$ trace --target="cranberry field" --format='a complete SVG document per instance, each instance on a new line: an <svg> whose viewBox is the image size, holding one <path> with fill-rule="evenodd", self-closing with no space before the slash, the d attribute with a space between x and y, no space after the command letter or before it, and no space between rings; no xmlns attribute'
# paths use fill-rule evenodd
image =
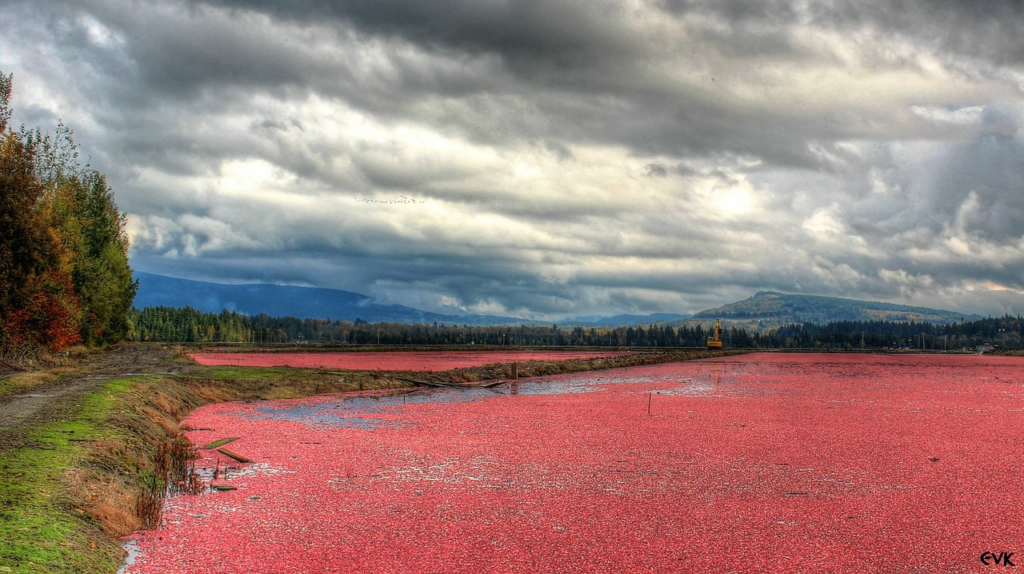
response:
<svg viewBox="0 0 1024 574"><path fill-rule="evenodd" d="M298 368L325 368L355 370L414 371L436 371L480 366L492 364L533 361L560 361L576 359L615 357L629 355L629 352L615 351L520 351L509 352L489 351L479 352L456 351L452 352L359 352L331 353L195 353L188 356L200 364L210 366L238 366L271 367L284 366Z"/></svg>
<svg viewBox="0 0 1024 574"><path fill-rule="evenodd" d="M189 437L197 446L240 436L223 447L252 461L243 464L210 448L201 448L198 464L218 490L168 499L160 528L134 534L128 573L226 572L991 572L978 558L985 552L1018 552L1013 561L1024 561L1024 477L1020 470L1024 415L1024 359L969 356L915 356L756 354L718 359L557 376L475 389L210 405L189 417Z"/></svg>

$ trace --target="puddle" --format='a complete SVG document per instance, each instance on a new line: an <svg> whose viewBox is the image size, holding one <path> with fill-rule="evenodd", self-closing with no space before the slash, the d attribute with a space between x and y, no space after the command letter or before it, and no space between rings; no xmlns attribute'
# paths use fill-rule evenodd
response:
<svg viewBox="0 0 1024 574"><path fill-rule="evenodd" d="M116 574L127 574L136 561L141 554L141 550L137 541L135 540L127 540L122 544L122 548L126 551L126 556L124 561L118 570Z"/></svg>
<svg viewBox="0 0 1024 574"><path fill-rule="evenodd" d="M600 392L602 385L651 383L656 381L649 377L596 377L590 376L551 381L510 381L488 388L433 389L385 395L350 397L325 397L321 399L303 399L299 403L281 401L258 407L242 416L252 420L279 420L302 423L311 426L322 426L370 430L384 426L399 427L413 423L400 417L402 407L410 405L452 404L482 400L499 396L535 396ZM369 415L395 415L390 417Z"/></svg>
<svg viewBox="0 0 1024 574"><path fill-rule="evenodd" d="M656 394L665 395L694 396L709 396L720 392L721 388L715 384L707 382L687 381L686 384L676 388L665 390L656 391Z"/></svg>
<svg viewBox="0 0 1024 574"><path fill-rule="evenodd" d="M348 428L371 431L383 427L397 428L415 424L402 417L402 407L412 405L452 404L483 400L497 396L537 396L601 392L606 385L620 385L662 383L683 383L680 387L656 391L660 395L712 396L724 392L738 392L728 384L736 381L716 370L705 380L687 378L682 380L649 376L595 376L594 372L554 379L507 381L493 387L441 388L381 395L349 397L336 396L294 401L274 401L241 415L251 420L278 420L302 423L314 427Z"/></svg>

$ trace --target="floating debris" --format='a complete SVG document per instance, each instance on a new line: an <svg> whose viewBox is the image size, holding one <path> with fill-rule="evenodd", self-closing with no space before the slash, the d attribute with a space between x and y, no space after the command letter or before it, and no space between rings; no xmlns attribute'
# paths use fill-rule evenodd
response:
<svg viewBox="0 0 1024 574"><path fill-rule="evenodd" d="M222 454L239 462L246 463L252 462L252 460L242 455L228 449L224 448L218 448L217 451Z"/></svg>

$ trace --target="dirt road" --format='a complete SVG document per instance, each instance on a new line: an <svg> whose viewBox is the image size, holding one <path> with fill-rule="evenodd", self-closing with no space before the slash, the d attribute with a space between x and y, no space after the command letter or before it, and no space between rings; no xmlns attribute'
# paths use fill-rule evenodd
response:
<svg viewBox="0 0 1024 574"><path fill-rule="evenodd" d="M91 355L75 368L75 374L61 377L57 381L34 388L30 391L0 399L0 452L27 445L25 429L50 421L64 419L77 405L79 397L94 390L106 381L133 375L178 374L189 367L174 360L176 354L169 346L158 344L131 344L123 343Z"/></svg>

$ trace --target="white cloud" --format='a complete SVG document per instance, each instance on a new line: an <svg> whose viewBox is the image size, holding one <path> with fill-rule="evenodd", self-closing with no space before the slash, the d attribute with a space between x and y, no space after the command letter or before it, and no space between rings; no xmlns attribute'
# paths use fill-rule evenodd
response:
<svg viewBox="0 0 1024 574"><path fill-rule="evenodd" d="M934 106L919 106L915 105L910 108L914 114L927 120L937 123L942 123L960 125L975 125L980 123L984 106L969 106L953 109Z"/></svg>
<svg viewBox="0 0 1024 574"><path fill-rule="evenodd" d="M844 232L844 225L837 216L838 205L834 204L826 209L819 209L809 218L803 222L802 227L809 232L827 241L834 241L836 237Z"/></svg>

